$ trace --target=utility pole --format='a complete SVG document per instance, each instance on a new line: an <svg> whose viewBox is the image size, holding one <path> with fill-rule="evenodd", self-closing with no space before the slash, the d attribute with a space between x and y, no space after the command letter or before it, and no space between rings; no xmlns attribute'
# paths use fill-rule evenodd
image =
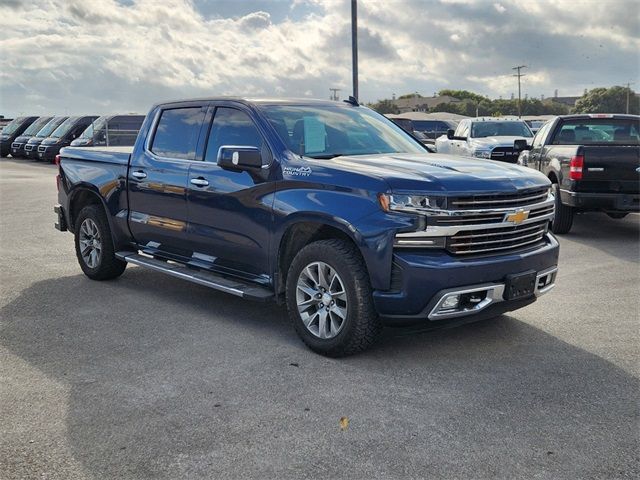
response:
<svg viewBox="0 0 640 480"><path fill-rule="evenodd" d="M634 83L632 82L627 82L626 87L627 87L626 104L626 113L629 114L630 98L630 85Z"/></svg>
<svg viewBox="0 0 640 480"><path fill-rule="evenodd" d="M518 65L520 66L513 67L512 70L517 70L517 74L513 75L513 76L518 78L518 117L521 118L521 77L525 76L526 75L521 73L521 69L526 68L528 67L525 65Z"/></svg>
<svg viewBox="0 0 640 480"><path fill-rule="evenodd" d="M330 99L334 101L338 101L339 99L338 92L342 89L336 88L330 88L328 89L332 92L330 98Z"/></svg>
<svg viewBox="0 0 640 480"><path fill-rule="evenodd" d="M358 53L357 30L357 0L351 0L351 10L352 43L352 64L353 86L353 96L357 101L359 96L358 87Z"/></svg>

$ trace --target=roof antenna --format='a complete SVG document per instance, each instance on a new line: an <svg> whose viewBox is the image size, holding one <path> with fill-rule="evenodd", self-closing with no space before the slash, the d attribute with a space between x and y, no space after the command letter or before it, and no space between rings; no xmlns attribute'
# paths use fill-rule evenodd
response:
<svg viewBox="0 0 640 480"><path fill-rule="evenodd" d="M357 100L354 96L349 96L347 100L342 100L345 102L350 104L354 106L360 106L360 105Z"/></svg>

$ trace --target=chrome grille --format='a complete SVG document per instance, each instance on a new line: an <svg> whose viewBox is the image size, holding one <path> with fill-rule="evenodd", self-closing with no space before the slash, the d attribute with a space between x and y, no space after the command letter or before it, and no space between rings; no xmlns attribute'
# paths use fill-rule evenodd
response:
<svg viewBox="0 0 640 480"><path fill-rule="evenodd" d="M26 144L28 145L25 145L24 149L26 150L24 151L29 151L33 150L34 146L35 145L30 144Z"/></svg>
<svg viewBox="0 0 640 480"><path fill-rule="evenodd" d="M495 228L462 231L448 238L446 244L448 250L452 253L462 255L476 254L522 248L527 246L531 246L542 241L548 229L549 221L546 219L537 222L514 226L499 227Z"/></svg>
<svg viewBox="0 0 640 480"><path fill-rule="evenodd" d="M46 146L39 146L38 148L38 152L45 152L47 148Z"/></svg>
<svg viewBox="0 0 640 480"><path fill-rule="evenodd" d="M481 212L475 212L463 215L434 217L432 224L444 226L455 225L472 225L498 223L503 222L506 214L505 212L500 212L490 211L485 213ZM529 207L529 213L528 218L534 218L543 216L552 213L554 209L554 204L543 204ZM510 208L510 212L514 211Z"/></svg>
<svg viewBox="0 0 640 480"><path fill-rule="evenodd" d="M547 199L548 191L548 187L511 194L485 195L458 197L451 198L449 202L449 209L469 209L508 208L524 206L542 202Z"/></svg>

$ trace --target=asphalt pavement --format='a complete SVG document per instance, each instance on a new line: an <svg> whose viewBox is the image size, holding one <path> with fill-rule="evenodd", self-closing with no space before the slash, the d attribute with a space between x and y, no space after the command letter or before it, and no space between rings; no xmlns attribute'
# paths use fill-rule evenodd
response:
<svg viewBox="0 0 640 480"><path fill-rule="evenodd" d="M447 330L387 329L377 346L360 355L340 360L324 358L306 349L290 327L283 307L260 305L133 266L115 281L95 282L83 276L74 256L72 235L54 230L55 166L6 158L0 162L0 479L316 479L486 479L634 479L639 477L640 216L615 221L602 214L580 214L571 233L562 237L557 288L529 307L491 320Z"/></svg>

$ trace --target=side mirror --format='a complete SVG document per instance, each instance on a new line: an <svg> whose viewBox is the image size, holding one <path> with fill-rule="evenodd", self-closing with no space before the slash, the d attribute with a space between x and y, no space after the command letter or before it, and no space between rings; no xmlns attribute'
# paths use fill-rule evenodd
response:
<svg viewBox="0 0 640 480"><path fill-rule="evenodd" d="M219 150L217 164L221 167L227 169L239 171L250 170L259 170L262 166L262 156L260 151L257 147L249 146L221 146Z"/></svg>
<svg viewBox="0 0 640 480"><path fill-rule="evenodd" d="M526 140L522 139L519 139L514 141L514 150L520 152L526 150L531 150L531 148L528 144Z"/></svg>
<svg viewBox="0 0 640 480"><path fill-rule="evenodd" d="M446 134L448 139L452 140L454 139L454 135L455 131L452 129L448 129Z"/></svg>

